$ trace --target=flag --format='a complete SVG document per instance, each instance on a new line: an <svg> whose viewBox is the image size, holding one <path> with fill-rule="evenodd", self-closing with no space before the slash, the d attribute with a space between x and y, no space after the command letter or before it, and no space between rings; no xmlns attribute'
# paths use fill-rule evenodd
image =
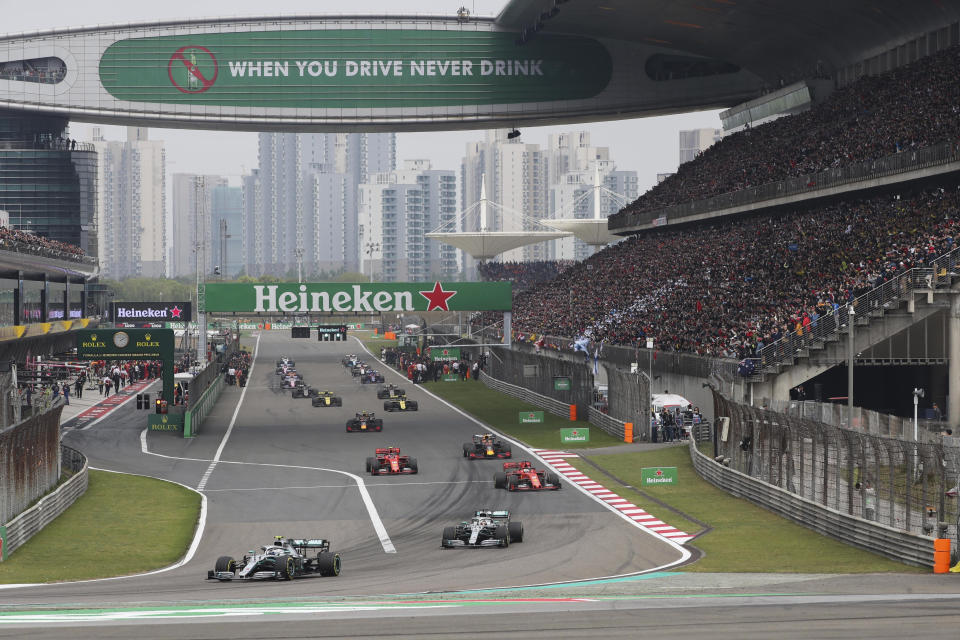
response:
<svg viewBox="0 0 960 640"><path fill-rule="evenodd" d="M589 338L583 336L574 341L573 346L573 351L582 351L586 354L589 355L587 346L589 342Z"/></svg>
<svg viewBox="0 0 960 640"><path fill-rule="evenodd" d="M599 367L598 363L599 359L599 349L595 349L594 354L593 370L595 375L598 375L599 371Z"/></svg>

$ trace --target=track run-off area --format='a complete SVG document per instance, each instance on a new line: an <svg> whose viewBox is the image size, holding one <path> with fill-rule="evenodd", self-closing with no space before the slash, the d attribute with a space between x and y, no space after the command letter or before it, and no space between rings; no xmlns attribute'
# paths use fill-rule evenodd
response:
<svg viewBox="0 0 960 640"><path fill-rule="evenodd" d="M0 587L0 637L32 637L124 638L159 638L443 637L492 628L504 637L635 637L645 631L660 637L691 637L700 626L714 637L826 637L846 629L846 637L957 636L960 589L956 576L894 576L730 575L681 573L675 570L695 557L688 548L641 526L614 506L568 480L560 492L508 492L494 488L492 478L502 461L464 459L461 444L490 429L381 364L387 382L401 384L420 411L385 413L374 384L361 385L340 362L346 353L365 353L361 343L293 340L286 334L265 332L247 341L256 351L247 387L227 387L197 437L186 440L173 433L144 431L142 415L129 405L122 405L88 428L66 431L63 442L83 452L95 468L170 480L199 491L204 498L197 534L185 557L176 565L142 575L93 581ZM327 538L344 563L341 575L293 580L221 583L204 579L220 555L239 557L275 538ZM504 548L442 550L439 544L443 527L467 519L479 508L508 509L524 526L524 541ZM291 357L308 385L342 396L343 407L315 407L281 389L274 365L281 356ZM384 446L396 446L419 461L419 474L375 477L364 472L365 459ZM346 433L345 421L361 410L373 411L385 421L381 433ZM551 466L520 443L513 444L514 458ZM104 553L110 553L110 523L104 523ZM776 541L768 541L756 553L776 553Z"/></svg>

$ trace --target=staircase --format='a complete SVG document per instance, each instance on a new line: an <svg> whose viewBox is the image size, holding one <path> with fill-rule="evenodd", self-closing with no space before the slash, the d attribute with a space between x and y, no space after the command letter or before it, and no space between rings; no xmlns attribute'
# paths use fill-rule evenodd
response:
<svg viewBox="0 0 960 640"><path fill-rule="evenodd" d="M936 260L930 267L914 268L856 298L852 304L822 317L801 337L791 334L763 348L756 359L755 374L746 379L754 385L754 396L781 399L788 397L790 389L848 360L850 317L854 323L854 352L859 353L884 342L944 309L950 309L952 296L960 294L954 285L960 282L957 264L960 260L960 249L956 249Z"/></svg>

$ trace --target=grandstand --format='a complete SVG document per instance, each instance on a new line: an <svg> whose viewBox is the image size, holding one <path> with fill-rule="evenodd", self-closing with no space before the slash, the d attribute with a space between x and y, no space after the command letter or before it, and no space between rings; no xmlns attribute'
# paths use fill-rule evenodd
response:
<svg viewBox="0 0 960 640"><path fill-rule="evenodd" d="M825 355L826 342L845 342L848 307L858 298L857 312L892 316L878 323L885 328L857 337L857 369L863 385L858 404L906 414L911 409L909 390L916 386L934 390L934 401L950 405L950 421L960 420L960 403L947 403L947 364L960 347L955 337L960 331L944 306L956 303L956 246L960 224L960 116L960 48L953 47L884 74L861 78L806 111L731 134L610 218L610 229L631 238L559 273L553 281L542 283L543 264L489 271L485 276L516 281L513 327L518 336L553 336L552 343L568 345L583 335L598 344L642 346L652 337L657 350L732 360L752 359L749 378L758 397L786 399L788 391L800 384L825 388L823 396L846 396L846 346ZM788 180L816 193L818 174L845 172L845 187L785 202L781 195ZM902 167L891 180L879 180L868 170L851 178L849 168L893 166ZM748 190L755 201L729 216L729 202ZM876 292L909 282L878 304ZM700 205L694 217L675 216L693 203ZM915 305L912 293L921 290L930 292ZM869 325L864 316L856 324Z"/></svg>

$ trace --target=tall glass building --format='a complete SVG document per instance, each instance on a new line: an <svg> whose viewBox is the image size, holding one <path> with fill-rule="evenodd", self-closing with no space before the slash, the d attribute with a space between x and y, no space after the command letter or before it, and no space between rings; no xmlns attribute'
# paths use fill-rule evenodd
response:
<svg viewBox="0 0 960 640"><path fill-rule="evenodd" d="M81 247L88 255L98 256L96 227L97 155L92 145L68 138L68 120L62 117L0 110L0 210L8 211L10 226L42 236Z"/></svg>

